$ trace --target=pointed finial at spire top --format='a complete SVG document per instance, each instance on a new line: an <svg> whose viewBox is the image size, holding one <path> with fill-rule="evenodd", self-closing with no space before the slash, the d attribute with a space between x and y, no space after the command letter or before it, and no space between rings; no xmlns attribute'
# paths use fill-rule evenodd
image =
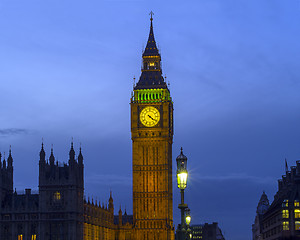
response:
<svg viewBox="0 0 300 240"><path fill-rule="evenodd" d="M11 144L9 148L9 152L8 161L10 162L9 165L12 161L12 157L11 150Z"/></svg>
<svg viewBox="0 0 300 240"><path fill-rule="evenodd" d="M181 154L183 154L183 148L181 146Z"/></svg>
<svg viewBox="0 0 300 240"><path fill-rule="evenodd" d="M151 16L150 20L152 23L153 20L153 16L154 14L152 10L149 14Z"/></svg>

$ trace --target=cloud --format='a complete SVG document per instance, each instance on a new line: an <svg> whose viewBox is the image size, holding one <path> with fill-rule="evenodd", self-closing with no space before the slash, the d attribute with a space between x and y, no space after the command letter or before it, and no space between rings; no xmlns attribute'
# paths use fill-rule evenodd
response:
<svg viewBox="0 0 300 240"><path fill-rule="evenodd" d="M238 181L242 181L240 180L252 182L258 184L274 184L275 181L276 183L276 179L271 177L267 177L253 176L242 173L236 174L234 173L232 174L220 176L207 176L193 175L192 179L190 180L195 181Z"/></svg>
<svg viewBox="0 0 300 240"><path fill-rule="evenodd" d="M114 174L93 174L95 175L87 176L86 179L86 183L90 184L94 184L109 185L109 186L116 185L118 186L131 185L132 181L132 180L131 176L125 176Z"/></svg>
<svg viewBox="0 0 300 240"><path fill-rule="evenodd" d="M0 129L0 135L4 136L19 135L24 135L29 133L29 130L25 129L17 128L9 128L5 129Z"/></svg>

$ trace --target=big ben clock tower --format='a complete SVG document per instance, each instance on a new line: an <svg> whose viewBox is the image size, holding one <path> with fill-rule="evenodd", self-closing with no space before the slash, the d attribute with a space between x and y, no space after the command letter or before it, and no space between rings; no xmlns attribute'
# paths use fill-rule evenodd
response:
<svg viewBox="0 0 300 240"><path fill-rule="evenodd" d="M132 166L133 170L133 209L134 229L133 234L135 240L174 240L173 217L172 170L172 152L173 130L173 105L169 90L165 81L162 76L161 61L161 57L156 45L154 37L152 11L149 37L146 47L142 55L143 59L142 72L138 82L134 87L131 102L131 127L133 154Z"/></svg>

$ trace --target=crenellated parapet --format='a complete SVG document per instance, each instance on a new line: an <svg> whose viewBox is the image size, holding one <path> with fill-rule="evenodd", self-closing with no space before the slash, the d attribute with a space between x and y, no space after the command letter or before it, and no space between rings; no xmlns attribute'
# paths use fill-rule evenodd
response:
<svg viewBox="0 0 300 240"><path fill-rule="evenodd" d="M109 228L113 227L113 212L104 204L101 205L101 203L93 200L92 201L88 200L84 200L84 221L89 224L96 225L100 227L104 227Z"/></svg>
<svg viewBox="0 0 300 240"><path fill-rule="evenodd" d="M110 197L108 201L108 205L103 203L98 202L93 200L92 198L91 202L89 198L84 200L84 224L83 229L84 235L84 239L88 240L91 239L115 239L115 231L116 227L114 224L114 209L112 196L110 193Z"/></svg>
<svg viewBox="0 0 300 240"><path fill-rule="evenodd" d="M296 184L300 184L300 160L296 161L296 166L291 166L289 170L286 164L286 168L285 175L282 175L282 178L278 180L278 191L280 191L284 189L288 188L293 185Z"/></svg>

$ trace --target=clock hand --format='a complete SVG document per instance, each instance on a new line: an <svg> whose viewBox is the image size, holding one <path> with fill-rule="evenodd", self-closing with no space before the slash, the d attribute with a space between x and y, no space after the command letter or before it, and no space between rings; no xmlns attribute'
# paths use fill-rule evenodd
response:
<svg viewBox="0 0 300 240"><path fill-rule="evenodd" d="M147 116L153 120L155 119L149 115Z"/></svg>

